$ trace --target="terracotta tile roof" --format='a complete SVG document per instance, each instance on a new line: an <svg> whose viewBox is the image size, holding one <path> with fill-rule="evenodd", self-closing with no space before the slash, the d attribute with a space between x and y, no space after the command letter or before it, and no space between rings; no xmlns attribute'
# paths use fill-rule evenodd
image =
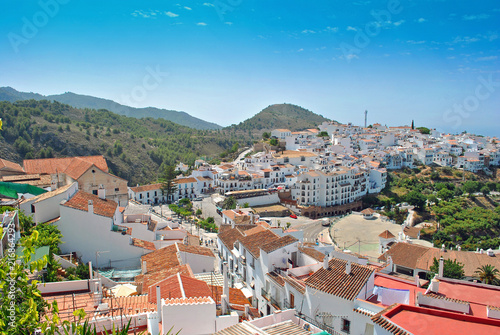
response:
<svg viewBox="0 0 500 335"><path fill-rule="evenodd" d="M230 227L232 226L230 225L222 225L220 230L218 234L218 237L221 241L229 250L233 249L234 244L238 239L239 238L244 236L242 232L237 228L241 228L239 227L234 229Z"/></svg>
<svg viewBox="0 0 500 335"><path fill-rule="evenodd" d="M156 248L153 242L151 242L143 240L136 238L132 238L132 245L138 247L148 250L156 250Z"/></svg>
<svg viewBox="0 0 500 335"><path fill-rule="evenodd" d="M326 270L322 267L305 280L306 285L329 294L337 296L344 299L351 300L355 299L366 284L373 272L372 268L355 263L351 263L351 270L350 274L346 274L345 270L348 262L341 259L334 258L329 261L329 268Z"/></svg>
<svg viewBox="0 0 500 335"><path fill-rule="evenodd" d="M417 268L417 263L420 258L423 254L427 252L428 248L418 245L406 243L396 243L386 252L377 259L387 262L388 256L391 256L394 264L413 269Z"/></svg>
<svg viewBox="0 0 500 335"><path fill-rule="evenodd" d="M131 190L136 193L141 192L156 190L162 189L161 188L162 183L158 183L154 184L151 184L139 186L134 187L130 187Z"/></svg>
<svg viewBox="0 0 500 335"><path fill-rule="evenodd" d="M266 230L249 236L243 236L237 239L245 248L247 250L256 258L260 258L260 247L266 244L270 241L276 240L280 237L270 230Z"/></svg>
<svg viewBox="0 0 500 335"><path fill-rule="evenodd" d="M255 226L255 227L248 230L244 231L244 235L247 236L249 236L266 230L266 228L262 226L258 225L260 226Z"/></svg>
<svg viewBox="0 0 500 335"><path fill-rule="evenodd" d="M383 315L384 314L397 306L397 304L393 304L380 312L371 317L371 320L376 324L388 331L392 334L399 335L410 335L412 334L408 332L392 322L385 318Z"/></svg>
<svg viewBox="0 0 500 335"><path fill-rule="evenodd" d="M282 276L283 280L287 283L292 287L303 294L305 293L306 288L306 284L301 280L294 278L291 276Z"/></svg>
<svg viewBox="0 0 500 335"><path fill-rule="evenodd" d="M404 230L404 234L414 239L417 239L420 233L421 229L422 228L412 227L405 227Z"/></svg>
<svg viewBox="0 0 500 335"><path fill-rule="evenodd" d="M22 167L18 164L7 160L3 159L0 158L0 170L5 170L14 171L22 173L24 173L24 171Z"/></svg>
<svg viewBox="0 0 500 335"><path fill-rule="evenodd" d="M188 177L190 178L183 178L174 180L174 183L178 184L191 183L197 183L197 179L193 177Z"/></svg>
<svg viewBox="0 0 500 335"><path fill-rule="evenodd" d="M312 248L304 247L299 247L299 250L305 254L315 259L320 262L321 262L324 260L325 254L316 250Z"/></svg>
<svg viewBox="0 0 500 335"><path fill-rule="evenodd" d="M374 210L370 208L367 208L363 210L362 209L361 213L367 215L372 215L376 212Z"/></svg>
<svg viewBox="0 0 500 335"><path fill-rule="evenodd" d="M395 237L389 230L385 230L385 231L378 235L380 237L386 239L395 238Z"/></svg>
<svg viewBox="0 0 500 335"><path fill-rule="evenodd" d="M274 282L278 285L284 288L285 282L282 276L277 273L278 272L273 271L272 272L266 273L266 277L267 276Z"/></svg>
<svg viewBox="0 0 500 335"><path fill-rule="evenodd" d="M183 245L185 244L178 243L177 246L179 250L179 251L188 253L201 255L209 257L216 257L210 248L203 247L201 246Z"/></svg>
<svg viewBox="0 0 500 335"><path fill-rule="evenodd" d="M298 241L299 240L291 235L287 235L280 237L277 239L272 240L265 244L260 247L261 249L267 253L269 253L286 246Z"/></svg>
<svg viewBox="0 0 500 335"><path fill-rule="evenodd" d="M142 256L141 259L142 262L146 262L147 274L159 271L164 269L173 268L181 265L177 255L177 249L174 243L173 245L168 246L157 250Z"/></svg>
<svg viewBox="0 0 500 335"><path fill-rule="evenodd" d="M163 299L182 298L211 297L212 293L207 283L201 280L177 274L153 284L148 289L149 302L156 303L156 286L160 286L161 296Z"/></svg>
<svg viewBox="0 0 500 335"><path fill-rule="evenodd" d="M250 301L248 300L240 289L233 288L229 287L229 303L231 304L235 304L243 306L247 304L251 305ZM221 286L217 286L209 285L209 287L212 293L212 297L218 305L221 301L221 296L223 291L223 287Z"/></svg>
<svg viewBox="0 0 500 335"><path fill-rule="evenodd" d="M111 298L104 298L102 302L107 303L109 307L113 306L113 308L122 308L124 314L132 315L145 312L146 311L156 311L157 305L148 301L148 295L138 295L134 296Z"/></svg>
<svg viewBox="0 0 500 335"><path fill-rule="evenodd" d="M57 189L56 190L47 192L31 198L23 200L21 203L25 203L27 202L32 203L34 204L39 202L53 197L63 193L67 191L73 184L73 183L66 185Z"/></svg>
<svg viewBox="0 0 500 335"><path fill-rule="evenodd" d="M27 173L53 174L63 172L74 178L74 176L80 173L77 178L86 171L91 165L95 165L99 169L105 172L109 171L105 158L101 155L97 156L86 156L63 158L34 159L30 160L24 160L23 165ZM66 172L67 168L69 172ZM81 170L85 168L85 171Z"/></svg>
<svg viewBox="0 0 500 335"><path fill-rule="evenodd" d="M441 294L437 294L430 292L426 294L425 295L425 296L436 299L448 301L465 305L469 305L469 302L467 301L451 298Z"/></svg>
<svg viewBox="0 0 500 335"><path fill-rule="evenodd" d="M190 298L179 298L165 299L164 301L166 305L185 305L209 303L214 303L214 301L210 298L212 297L192 297Z"/></svg>
<svg viewBox="0 0 500 335"><path fill-rule="evenodd" d="M51 184L51 176L49 175L31 174L27 175L21 175L9 176L5 176L1 178L1 181L6 182L10 182L22 184L28 184L30 185L43 187L52 185Z"/></svg>
<svg viewBox="0 0 500 335"><path fill-rule="evenodd" d="M114 215L118 206L116 202L106 199L101 199L96 195L87 193L82 191L78 191L70 200L61 205L83 211L88 211L88 204L89 200L93 200L93 208L94 214L98 215L112 218Z"/></svg>
<svg viewBox="0 0 500 335"><path fill-rule="evenodd" d="M152 272L147 272L149 273L139 275L134 278L134 280L141 292L147 292L150 286L167 278L173 275L178 273L185 276L192 277L194 276L190 267L188 263L184 265L181 265L173 267L167 268Z"/></svg>

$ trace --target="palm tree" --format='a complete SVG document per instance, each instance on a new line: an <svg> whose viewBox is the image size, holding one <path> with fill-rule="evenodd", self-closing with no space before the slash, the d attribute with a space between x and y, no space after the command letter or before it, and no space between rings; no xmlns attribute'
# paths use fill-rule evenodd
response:
<svg viewBox="0 0 500 335"><path fill-rule="evenodd" d="M500 271L490 264L489 264L476 268L478 269L474 272L479 276L480 280L486 284L494 284L498 281L500 273Z"/></svg>

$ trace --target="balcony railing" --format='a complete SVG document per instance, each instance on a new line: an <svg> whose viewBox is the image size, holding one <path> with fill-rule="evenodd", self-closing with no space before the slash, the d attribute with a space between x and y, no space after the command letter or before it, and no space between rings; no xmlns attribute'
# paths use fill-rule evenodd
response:
<svg viewBox="0 0 500 335"><path fill-rule="evenodd" d="M327 332L332 335L346 335L337 331L332 327L325 324L319 322L303 314L304 313L297 312L296 316L305 321L312 324L317 327Z"/></svg>

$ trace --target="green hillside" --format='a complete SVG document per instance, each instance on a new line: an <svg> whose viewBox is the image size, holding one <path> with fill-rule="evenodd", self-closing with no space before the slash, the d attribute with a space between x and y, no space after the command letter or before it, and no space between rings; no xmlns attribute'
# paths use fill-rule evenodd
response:
<svg viewBox="0 0 500 335"><path fill-rule="evenodd" d="M52 100L78 108L105 109L118 114L136 118L146 118L144 117L161 118L171 121L178 124L197 129L220 129L222 127L214 123L208 122L194 117L188 114L188 113L151 107L143 108L137 108L126 106L110 100L67 92L63 94L45 96L34 93L20 92L10 87L0 87L0 100L3 101L15 102L21 100L27 100L31 99L40 100Z"/></svg>
<svg viewBox="0 0 500 335"><path fill-rule="evenodd" d="M233 129L246 131L250 130L252 131L256 130L260 132L268 131L279 128L285 128L294 131L303 130L309 128L315 128L324 121L329 121L328 119L301 107L291 104L276 104L269 106L251 118L244 121L238 124L227 127Z"/></svg>
<svg viewBox="0 0 500 335"><path fill-rule="evenodd" d="M0 157L22 164L22 159L33 158L42 158L101 154L105 156L113 173L128 180L130 185L146 183L156 180L161 165L172 165L181 161L190 165L200 156L217 157L226 150L231 149L236 142L247 145L244 138L217 130L197 130L176 124L168 120L148 118L137 119L120 115L104 110L79 109L57 102L28 100L13 103L0 101L0 117L3 121L3 129L0 133Z"/></svg>

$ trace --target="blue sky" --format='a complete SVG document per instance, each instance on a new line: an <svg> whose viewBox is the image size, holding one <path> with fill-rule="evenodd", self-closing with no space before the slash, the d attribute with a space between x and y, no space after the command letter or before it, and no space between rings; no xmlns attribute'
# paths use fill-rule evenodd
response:
<svg viewBox="0 0 500 335"><path fill-rule="evenodd" d="M31 1L3 0L0 15L0 85L43 94L58 94L68 91L110 99L137 107L152 106L188 112L192 115L224 126L245 120L270 104L287 102L296 104L332 119L362 125L364 110L368 110L368 122L391 125L410 124L414 118L416 126L427 126L454 133L465 130L486 135L499 135L500 113L500 4L495 1L314 1L187 0L183 1L99 1L53 0Z"/></svg>

